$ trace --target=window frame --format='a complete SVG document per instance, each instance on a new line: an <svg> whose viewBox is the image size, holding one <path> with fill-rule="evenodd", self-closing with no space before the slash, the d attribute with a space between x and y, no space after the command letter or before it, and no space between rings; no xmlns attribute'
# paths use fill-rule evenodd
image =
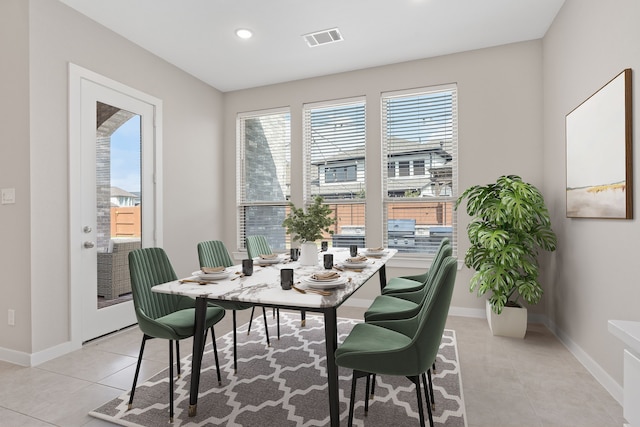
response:
<svg viewBox="0 0 640 427"><path fill-rule="evenodd" d="M291 112L289 107L280 107L271 109L243 112L236 114L236 190L237 246L239 250L246 251L246 233L247 227L246 220L247 216L246 213L248 208L272 207L277 208L282 208L284 213L290 200L291 192ZM289 189L284 192L282 200L248 200L246 196L245 187L247 181L246 148L247 139L244 126L247 120L257 118L259 119L279 115L287 116L288 124L286 131L288 137L285 138L285 142L288 146L288 152L284 155L288 159L288 169L285 173L287 181L283 184ZM279 251L285 249L267 236L268 241L274 251ZM272 227L277 228L282 223L272 224Z"/></svg>
<svg viewBox="0 0 640 427"><path fill-rule="evenodd" d="M444 212L445 221L450 214L451 228L451 234L450 239L454 255L457 254L457 240L458 230L457 217L453 211L453 206L457 197L458 191L458 89L456 84L446 84L434 86L417 88L413 89L382 92L380 98L381 159L382 205L381 209L383 230L383 243L385 247L389 247L389 209L392 204L404 204L408 205L422 203L443 203L444 208L449 206L449 212ZM404 196L389 196L390 184L399 179L409 182L414 179L418 181L429 175L429 169L433 167L435 153L429 153L429 158L411 160L409 167L408 176L401 175L401 162L405 160L399 156L391 162L389 161L390 149L390 139L387 134L388 116L388 111L385 104L391 99L407 98L433 94L451 91L451 137L450 147L451 161L451 194L440 194L429 197L408 197L406 191ZM397 256L401 258L433 258L430 247L427 251L413 252L399 252ZM416 165L413 161L422 161L423 175L415 175ZM419 231L415 229L413 237L418 238ZM438 235L435 231L439 229L434 228L434 237Z"/></svg>

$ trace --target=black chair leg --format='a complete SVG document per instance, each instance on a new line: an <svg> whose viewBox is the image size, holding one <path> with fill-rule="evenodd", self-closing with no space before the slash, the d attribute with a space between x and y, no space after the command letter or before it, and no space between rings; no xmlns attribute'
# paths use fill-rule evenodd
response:
<svg viewBox="0 0 640 427"><path fill-rule="evenodd" d="M431 372L429 369L427 372L428 381L431 406L434 410L435 408L435 399L433 389L432 377Z"/></svg>
<svg viewBox="0 0 640 427"><path fill-rule="evenodd" d="M350 402L348 420L348 427L352 427L353 425L354 408L355 398L357 379L356 371L354 371L352 377L351 393L350 398Z"/></svg>
<svg viewBox="0 0 640 427"><path fill-rule="evenodd" d="M141 365L143 355L145 346L146 340L151 338L144 334L143 336L140 349L139 356L133 382L132 388L130 393L130 397L128 405L128 409L131 409L134 397L135 389L137 382Z"/></svg>
<svg viewBox="0 0 640 427"><path fill-rule="evenodd" d="M249 323L247 333L247 335L249 335L251 328L253 318L255 309L255 306L253 306L251 312L250 320Z"/></svg>
<svg viewBox="0 0 640 427"><path fill-rule="evenodd" d="M374 397L375 391L376 378L376 374L373 374L372 377L371 393L370 396L371 400Z"/></svg>
<svg viewBox="0 0 640 427"><path fill-rule="evenodd" d="M366 378L365 400L364 415L366 416L368 415L369 397L370 384L371 380L371 375L367 375Z"/></svg>
<svg viewBox="0 0 640 427"><path fill-rule="evenodd" d="M306 312L305 310L301 310L301 327L305 327L306 325Z"/></svg>
<svg viewBox="0 0 640 427"><path fill-rule="evenodd" d="M172 340L169 340L169 367L170 365L169 372L170 379L169 384L169 388L170 410L170 422L173 423L174 411L173 401L174 397L174 388L173 365L173 344Z"/></svg>
<svg viewBox="0 0 640 427"><path fill-rule="evenodd" d="M268 347L270 347L270 339L269 335L268 326L266 318L266 311L265 307L262 307L263 312L263 316L265 331L266 339Z"/></svg>
<svg viewBox="0 0 640 427"><path fill-rule="evenodd" d="M177 340L175 341L176 357L176 362L177 374L177 378L180 378L181 376L180 356L179 345L179 341Z"/></svg>
<svg viewBox="0 0 640 427"><path fill-rule="evenodd" d="M215 336L214 330L213 326L209 329L211 330L212 344L213 348L217 374L218 384L221 385L221 374L220 370L219 361L217 350L217 346Z"/></svg>
<svg viewBox="0 0 640 427"><path fill-rule="evenodd" d="M432 407L435 408L433 405L433 388L430 382L429 383L430 392L428 389L427 391L427 380L424 373L422 375L422 385L424 389L424 399L427 404L427 413L429 416L429 426L433 427L433 411ZM431 396L431 404L429 404L429 396ZM431 378L431 376L428 377Z"/></svg>
<svg viewBox="0 0 640 427"><path fill-rule="evenodd" d="M279 341L280 339L280 317L279 315L280 313L278 308L277 315L277 337Z"/></svg>
<svg viewBox="0 0 640 427"><path fill-rule="evenodd" d="M425 427L424 411L423 406L421 389L420 384L420 375L415 375L417 376L406 377L414 383L416 389L416 393L418 405L418 409L420 422L420 427Z"/></svg>
<svg viewBox="0 0 640 427"><path fill-rule="evenodd" d="M232 310L233 332L233 357L234 373L237 373L237 330L236 332L237 325L236 314L236 310Z"/></svg>

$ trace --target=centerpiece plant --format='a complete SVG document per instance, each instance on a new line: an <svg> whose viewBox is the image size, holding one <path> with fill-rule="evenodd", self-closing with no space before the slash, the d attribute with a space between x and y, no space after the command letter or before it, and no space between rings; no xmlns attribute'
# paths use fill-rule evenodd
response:
<svg viewBox="0 0 640 427"><path fill-rule="evenodd" d="M537 258L539 250L552 251L556 250L557 238L551 227L549 214L542 195L536 187L524 181L517 175L505 175L500 177L493 184L472 186L462 193L455 203L456 211L463 200L467 202L466 211L472 219L467 228L468 236L471 244L465 255L465 266L476 270L470 282L470 291L476 291L479 296L491 291L489 302L494 313L500 314L505 306L520 306L518 301L520 297L529 304L535 304L539 302L544 291L538 281L539 269Z"/></svg>
<svg viewBox="0 0 640 427"><path fill-rule="evenodd" d="M308 242L314 242L322 238L324 233L333 234L333 230L328 229L337 221L331 217L332 211L330 207L322 203L325 200L320 196L316 196L312 205L308 206L306 211L302 208L297 208L293 203L289 202L289 214L282 223L282 225L292 237L293 241Z"/></svg>
<svg viewBox="0 0 640 427"><path fill-rule="evenodd" d="M333 230L329 228L337 221L331 216L332 212L331 208L323 203L323 197L316 196L313 203L307 207L306 211L302 208L297 208L293 203L289 202L290 212L284 220L282 226L286 228L286 232L292 236L292 241L298 241L302 242L300 259L303 265L312 265L317 263L317 248L315 241L323 238L324 233L333 234Z"/></svg>

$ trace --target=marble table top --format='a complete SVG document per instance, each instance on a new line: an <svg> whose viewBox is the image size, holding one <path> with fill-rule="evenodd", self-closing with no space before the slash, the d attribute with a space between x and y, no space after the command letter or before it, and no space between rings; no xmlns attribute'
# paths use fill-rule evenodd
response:
<svg viewBox="0 0 640 427"><path fill-rule="evenodd" d="M378 257L367 256L366 265L361 269L351 269L333 270L345 279L345 283L328 290L332 293L327 296L310 293L303 294L293 289L283 290L280 284L280 270L284 268L294 269L294 285L302 289L309 289L306 279L315 273L328 272L322 265L323 254L332 253L334 257L334 263L339 269L346 259L350 257L348 248L333 248L325 252L319 252L317 266L301 266L298 261L292 262L287 255L279 255L280 263L260 266L254 262L254 271L252 276L241 276L242 265L234 265L225 270L231 273L226 279L218 280L210 284L202 284L187 282L182 283L178 280L152 287L153 292L183 295L193 297L204 297L214 300L248 302L258 304L289 307L318 308L337 307L376 273L398 252L394 249L385 249L383 255ZM198 276L194 275L183 279L198 280Z"/></svg>

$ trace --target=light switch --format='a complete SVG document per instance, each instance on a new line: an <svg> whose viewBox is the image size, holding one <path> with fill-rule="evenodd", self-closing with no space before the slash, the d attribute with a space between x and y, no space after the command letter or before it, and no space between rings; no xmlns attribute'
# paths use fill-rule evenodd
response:
<svg viewBox="0 0 640 427"><path fill-rule="evenodd" d="M1 204L11 204L15 203L15 188L5 188L0 190L1 200Z"/></svg>

